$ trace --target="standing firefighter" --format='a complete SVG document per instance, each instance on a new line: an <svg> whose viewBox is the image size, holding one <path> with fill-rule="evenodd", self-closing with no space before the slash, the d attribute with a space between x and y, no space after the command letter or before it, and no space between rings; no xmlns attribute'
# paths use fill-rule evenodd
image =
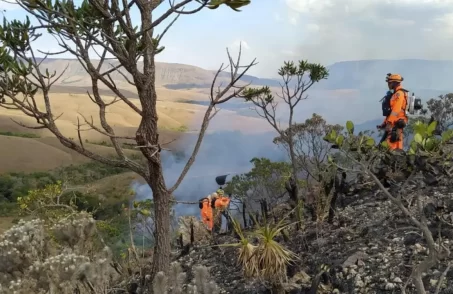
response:
<svg viewBox="0 0 453 294"><path fill-rule="evenodd" d="M204 198L199 200L199 206L201 214L201 218L203 222L211 232L215 224L220 230L221 222L221 212L225 210L228 206L230 202L230 198L228 196L224 196L223 190L220 189L215 192Z"/></svg>
<svg viewBox="0 0 453 294"><path fill-rule="evenodd" d="M404 80L402 76L398 74L393 74L389 73L386 77L386 81L389 89L386 96L382 100L382 106L383 116L386 117L384 121L378 128L381 129L385 129L385 139L389 146L390 150L403 149L403 128L407 125L408 119L406 112L408 101L408 91L402 88L401 82Z"/></svg>
<svg viewBox="0 0 453 294"><path fill-rule="evenodd" d="M211 231L215 226L215 231L220 230L221 224L221 214L224 210L228 208L230 202L230 198L224 195L224 190L220 187L217 191L211 194L206 197L199 200L199 205L201 216L202 221L207 227ZM226 180L227 175L216 177L216 182L221 186L224 185Z"/></svg>

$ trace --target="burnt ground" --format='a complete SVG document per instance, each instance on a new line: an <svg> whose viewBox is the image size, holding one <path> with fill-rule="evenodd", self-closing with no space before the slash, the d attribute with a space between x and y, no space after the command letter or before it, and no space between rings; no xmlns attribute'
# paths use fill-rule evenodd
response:
<svg viewBox="0 0 453 294"><path fill-rule="evenodd" d="M406 282L412 271L412 266L428 255L425 242L419 233L397 207L384 197L376 188L371 187L353 194L344 196L343 201L347 205L343 208L339 208L333 224L318 224L307 221L303 230L290 232L290 241L279 240L288 248L297 253L300 259L288 269L288 282L285 286L287 293L401 293L400 287ZM255 281L244 281L241 274L241 269L235 264L237 255L235 248L225 247L195 246L189 253L177 259L189 274L188 279L191 280L191 268L196 265L204 265L210 268L211 276L222 289L223 293L245 294L268 293L262 283ZM416 188L424 194L422 198L429 221L430 228L438 241L439 231L443 246L453 250L453 229L444 222L453 223L453 186L438 186L432 187ZM437 282L447 266L444 260L437 266L432 268L423 279L428 293L435 293ZM320 276L320 284L317 292L309 292L313 279L319 272L322 265L328 265L328 271ZM453 293L453 269L447 275L440 293ZM227 234L215 237L216 244L237 243L233 236ZM405 293L417 293L410 283ZM410 212L417 214L415 205L409 205ZM415 186L407 189L415 190Z"/></svg>

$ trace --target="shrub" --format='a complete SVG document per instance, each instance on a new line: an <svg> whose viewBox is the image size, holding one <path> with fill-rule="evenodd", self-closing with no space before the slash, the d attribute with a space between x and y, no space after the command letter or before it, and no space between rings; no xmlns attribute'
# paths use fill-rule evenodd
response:
<svg viewBox="0 0 453 294"><path fill-rule="evenodd" d="M9 293L26 294L57 293L66 294L79 292L84 293L105 293L115 274L109 265L111 257L110 249L105 246L97 247L97 240L101 245L103 240L98 240L95 222L89 213L77 213L60 220L55 225L48 225L43 220L37 219L26 222L22 220L17 224L0 236L0 293Z"/></svg>
<svg viewBox="0 0 453 294"><path fill-rule="evenodd" d="M30 133L21 133L6 131L0 131L0 135L5 136L21 137L24 138L40 138L40 136L36 134Z"/></svg>
<svg viewBox="0 0 453 294"><path fill-rule="evenodd" d="M181 265L177 261L170 264L170 272L168 277L162 272L157 273L153 281L153 294L165 294L169 293L174 294L180 294L184 293L191 294L216 294L220 293L220 289L215 282L211 280L208 267L202 266L195 266L193 269L194 278L190 284L184 289L184 282L187 278L187 274L183 272Z"/></svg>

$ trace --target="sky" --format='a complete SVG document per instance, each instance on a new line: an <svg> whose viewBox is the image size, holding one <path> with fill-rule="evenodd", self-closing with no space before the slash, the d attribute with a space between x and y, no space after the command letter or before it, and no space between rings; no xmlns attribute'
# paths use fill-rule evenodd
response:
<svg viewBox="0 0 453 294"><path fill-rule="evenodd" d="M157 61L189 64L208 69L217 69L222 62L227 62L226 47L230 49L233 54L237 53L238 45L242 43L244 63L256 57L259 64L249 73L262 77L275 77L282 61L306 59L328 65L338 61L370 59L396 59L409 58L432 59L453 59L453 0L252 0L250 5L243 7L241 12L236 12L225 6L215 10L206 9L194 15L182 15L166 35L162 42L166 49L156 57ZM7 10L2 14L10 19L24 18L24 12L15 5L2 3L0 8ZM35 45L41 49L57 50L56 42L49 36L43 35ZM169 8L168 2L164 1L154 13L155 19ZM171 19L159 26L157 32L162 31ZM140 19L138 11L134 11L133 19Z"/></svg>

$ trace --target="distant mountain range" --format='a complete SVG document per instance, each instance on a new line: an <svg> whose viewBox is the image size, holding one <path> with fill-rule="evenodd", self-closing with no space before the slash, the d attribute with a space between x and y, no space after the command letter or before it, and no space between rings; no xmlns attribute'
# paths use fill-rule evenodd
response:
<svg viewBox="0 0 453 294"><path fill-rule="evenodd" d="M453 61L405 59L403 60L370 60L338 62L328 66L329 78L314 85L309 93L310 99L300 105L297 116L299 120L305 118L315 112L321 114L329 120L337 122L349 119L360 122L381 118L379 101L386 91L385 77L388 72L399 73L405 78L404 87L426 101L430 98L453 91ZM210 87L216 71L203 69L195 66L182 64L156 62L156 86L167 91L192 89L199 93L200 98L193 96L199 103L206 101L206 94ZM91 80L77 60L71 59L49 59L41 65L59 73L67 67L66 71L58 83L54 85L54 90L60 92L78 92L76 88L85 90L91 87ZM280 87L280 80L256 77L251 75L244 75L241 80L242 84L251 82L253 86L261 86ZM135 90L124 78L120 73L114 73L110 76L117 83L117 87L122 88L129 97L136 97ZM251 114L248 106L238 101L232 108ZM224 85L229 82L229 72L224 72L219 75L218 83ZM183 92L178 92L177 96L187 100ZM166 94L160 94L159 99L166 100ZM106 64L103 69L107 70L112 65Z"/></svg>
<svg viewBox="0 0 453 294"><path fill-rule="evenodd" d="M329 71L329 76L327 80L322 80L314 89L334 90L343 89L372 90L385 90L385 75L390 72L401 73L405 79L404 86L410 90L427 93L442 93L453 91L453 61L404 59L402 60L370 60L337 62L327 67ZM203 69L195 66L182 64L156 62L156 84L171 89L202 88L210 87L215 71ZM67 66L65 73L58 84L62 86L85 86L88 79L84 69L76 59L56 59L48 58L41 66L60 72ZM275 87L280 86L280 80L257 77L245 74L240 81L246 83L250 82L254 85L264 85ZM111 77L116 81L125 82L124 76L115 72ZM220 74L219 80L225 81L229 78L230 72L224 72ZM107 64L103 67L107 69L111 66ZM117 62L108 62L114 64Z"/></svg>

